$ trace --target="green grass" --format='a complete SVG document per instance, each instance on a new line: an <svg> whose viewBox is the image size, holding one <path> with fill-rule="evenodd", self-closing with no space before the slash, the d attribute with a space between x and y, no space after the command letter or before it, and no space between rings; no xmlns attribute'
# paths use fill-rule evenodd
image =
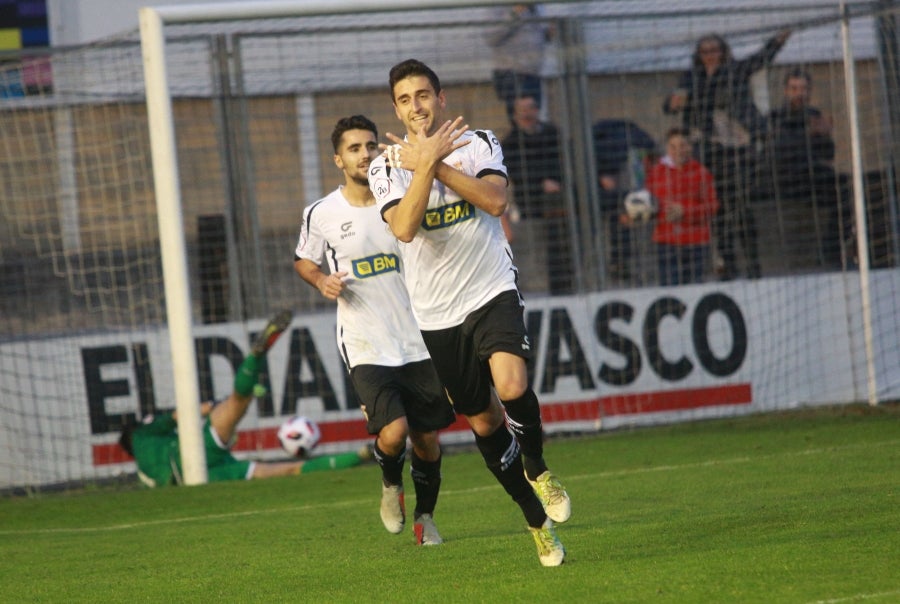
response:
<svg viewBox="0 0 900 604"><path fill-rule="evenodd" d="M396 537L385 532L378 517L379 484L376 466L300 477L175 489L96 489L73 493L0 500L0 602L500 602L539 601L596 602L900 602L898 515L900 507L900 408L891 405L802 411L618 432L548 442L547 459L569 488L574 516L558 532L569 553L564 567L542 569L519 511L496 484L477 454L463 451L446 456L437 520L446 543L436 548L415 548L410 530Z"/></svg>

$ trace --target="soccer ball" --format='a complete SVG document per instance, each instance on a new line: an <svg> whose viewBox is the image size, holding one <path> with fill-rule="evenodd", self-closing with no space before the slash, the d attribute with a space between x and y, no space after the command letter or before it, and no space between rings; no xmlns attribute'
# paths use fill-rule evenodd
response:
<svg viewBox="0 0 900 604"><path fill-rule="evenodd" d="M653 198L649 191L645 189L640 189L627 194L624 200L625 211L631 220L635 222L646 222L655 214L655 207Z"/></svg>
<svg viewBox="0 0 900 604"><path fill-rule="evenodd" d="M279 429L277 435L283 449L294 457L304 457L318 444L321 437L320 427L312 420L303 416L294 416L282 424Z"/></svg>

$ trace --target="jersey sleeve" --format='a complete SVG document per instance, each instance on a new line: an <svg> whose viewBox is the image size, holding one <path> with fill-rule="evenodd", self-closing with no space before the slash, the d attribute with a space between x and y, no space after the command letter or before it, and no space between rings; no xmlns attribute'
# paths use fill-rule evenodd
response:
<svg viewBox="0 0 900 604"><path fill-rule="evenodd" d="M496 135L490 130L475 130L473 140L473 153L475 154L474 175L479 178L489 174L496 174L508 179L506 166L505 166L502 146Z"/></svg>
<svg viewBox="0 0 900 604"><path fill-rule="evenodd" d="M400 170L390 168L383 157L379 156L371 163L368 174L369 186L375 198L379 213L383 216L385 211L399 202L405 194L408 188L400 176Z"/></svg>
<svg viewBox="0 0 900 604"><path fill-rule="evenodd" d="M304 210L298 242L295 251L295 257L308 260L313 262L317 265L321 265L325 256L326 242L324 238L315 216L315 211L321 203L317 202L309 206Z"/></svg>

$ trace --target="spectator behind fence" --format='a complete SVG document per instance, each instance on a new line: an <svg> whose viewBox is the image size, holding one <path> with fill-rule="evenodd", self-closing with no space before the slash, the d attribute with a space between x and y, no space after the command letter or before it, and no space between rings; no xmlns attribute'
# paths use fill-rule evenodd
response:
<svg viewBox="0 0 900 604"><path fill-rule="evenodd" d="M850 228L849 198L846 178L836 173L833 166L835 151L831 121L818 108L811 106L812 80L808 72L798 68L788 71L784 79L784 98L782 106L770 113L769 154L773 189L781 210L789 214L794 210L799 210L803 227L788 240L795 244L790 252L793 260L806 251L813 250L816 255L816 264L827 267L841 267L841 232ZM815 237L815 241L810 241L809 235Z"/></svg>
<svg viewBox="0 0 900 604"><path fill-rule="evenodd" d="M545 226L548 282L549 292L553 295L563 295L572 293L574 289L571 239L563 192L559 134L557 128L553 124L539 120L539 107L536 99L531 95L515 98L512 116L512 129L501 142L512 190L513 200L522 219L540 218Z"/></svg>
<svg viewBox="0 0 900 604"><path fill-rule="evenodd" d="M546 43L552 38L553 32L551 27L539 20L541 8L538 4L530 3L494 7L490 18L495 25L486 32L487 43L493 49L493 83L498 99L505 103L508 119L512 119L514 100L518 97L527 95L532 96L540 107L543 101L541 77L541 71Z"/></svg>
<svg viewBox="0 0 900 604"><path fill-rule="evenodd" d="M657 220L652 237L657 246L657 255L660 285L676 285L702 282L710 252L710 225L719 205L716 195L713 176L701 163L694 158L688 132L680 127L669 131L666 138L666 154L651 170L647 178L646 186L657 200L658 206Z"/></svg>
<svg viewBox="0 0 900 604"><path fill-rule="evenodd" d="M720 35L706 35L697 42L691 67L681 75L676 89L666 99L663 110L668 113L682 112L682 126L689 130L697 146L695 155L714 175L720 206L714 225L718 252L717 271L722 279L731 279L737 276L736 238L740 244L748 278L758 278L760 274L755 221L749 205L754 187L757 164L756 142L763 140L766 122L753 102L750 79L753 75L772 61L789 37L790 31L785 29L773 37L757 52L742 60L735 60L728 44Z"/></svg>
<svg viewBox="0 0 900 604"><path fill-rule="evenodd" d="M631 246L631 231L623 211L623 198L630 191L644 187L644 166L656 155L656 143L650 135L633 122L621 119L600 119L592 125L592 135L599 189L602 238L609 242L609 254L607 264L607 272L612 279L626 281L630 280Z"/></svg>

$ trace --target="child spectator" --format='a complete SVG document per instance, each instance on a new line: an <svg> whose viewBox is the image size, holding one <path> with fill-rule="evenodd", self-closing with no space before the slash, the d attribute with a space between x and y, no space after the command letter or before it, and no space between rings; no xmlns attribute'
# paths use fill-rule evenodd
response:
<svg viewBox="0 0 900 604"><path fill-rule="evenodd" d="M706 260L709 256L710 232L711 223L719 207L712 174L692 154L692 148L687 130L677 128L669 131L666 138L666 154L651 170L646 182L647 188L657 199L659 205L656 225L652 237L657 246L659 276L661 285L673 285L702 282L706 266Z"/></svg>

